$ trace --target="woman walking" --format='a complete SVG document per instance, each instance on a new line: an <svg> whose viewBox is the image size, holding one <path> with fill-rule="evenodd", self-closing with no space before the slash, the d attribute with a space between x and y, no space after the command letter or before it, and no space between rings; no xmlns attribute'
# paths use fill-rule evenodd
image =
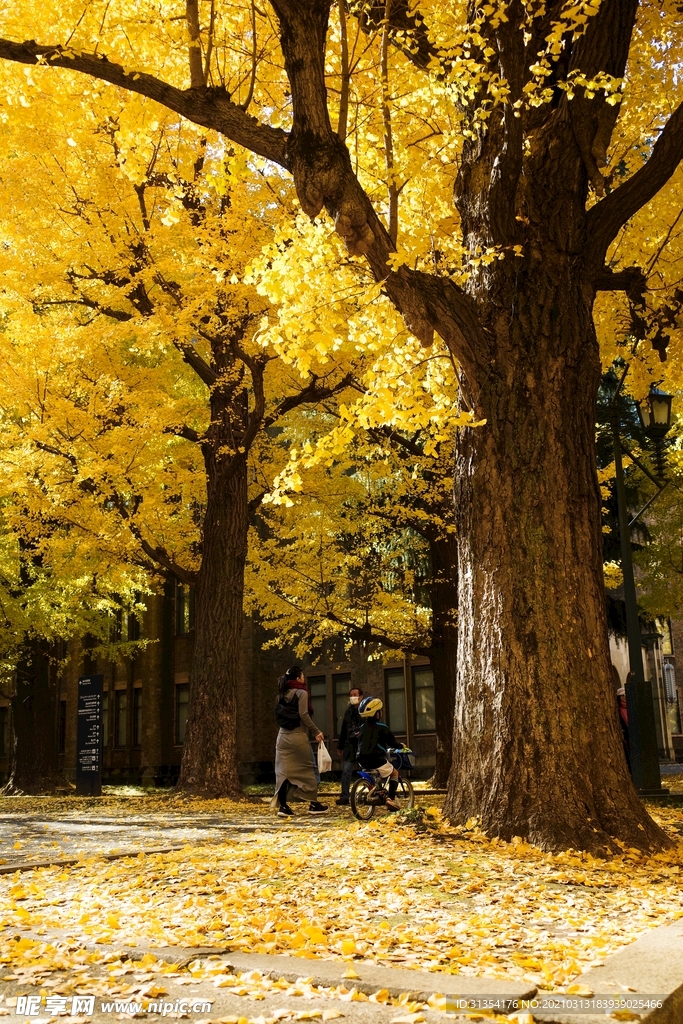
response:
<svg viewBox="0 0 683 1024"><path fill-rule="evenodd" d="M275 711L276 719L280 728L277 736L275 757L276 791L271 804L273 810L276 806L280 817L289 817L294 813L289 806L288 800L309 802L309 813L316 814L324 813L329 809L317 800L318 785L315 768L312 758L309 736L316 742L323 742L324 736L312 720L308 694L302 669L295 665L280 678L278 686L278 700Z"/></svg>

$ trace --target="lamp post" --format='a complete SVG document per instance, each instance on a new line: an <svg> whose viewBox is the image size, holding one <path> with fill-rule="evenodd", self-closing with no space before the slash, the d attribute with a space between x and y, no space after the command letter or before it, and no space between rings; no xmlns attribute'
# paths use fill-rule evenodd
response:
<svg viewBox="0 0 683 1024"><path fill-rule="evenodd" d="M671 396L653 388L645 401L637 405L644 433L656 443L658 470L658 480L627 450L628 455L657 484L658 492L629 523L622 460L622 444L619 433L618 413L614 404L613 430L617 499L630 672L626 687L632 777L636 789L643 793L656 793L669 792L662 789L658 754L653 701L650 683L644 679L641 635L638 614L630 535L630 529L644 511L665 487L661 443L671 425Z"/></svg>

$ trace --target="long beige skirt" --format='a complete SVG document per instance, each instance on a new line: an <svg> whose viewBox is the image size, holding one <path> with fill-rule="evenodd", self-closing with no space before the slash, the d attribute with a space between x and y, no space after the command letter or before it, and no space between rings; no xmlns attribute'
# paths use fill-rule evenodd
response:
<svg viewBox="0 0 683 1024"><path fill-rule="evenodd" d="M286 778L289 783L287 794L287 801L316 802L318 787L312 751L307 730L302 725L292 730L280 729L277 736L275 757L276 793L271 803L274 810L277 806L277 793Z"/></svg>

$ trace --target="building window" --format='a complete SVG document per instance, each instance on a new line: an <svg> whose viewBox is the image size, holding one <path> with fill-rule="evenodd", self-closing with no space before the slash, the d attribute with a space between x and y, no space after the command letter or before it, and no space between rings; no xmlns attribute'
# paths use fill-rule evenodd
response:
<svg viewBox="0 0 683 1024"><path fill-rule="evenodd" d="M115 747L125 747L127 744L127 690L115 690Z"/></svg>
<svg viewBox="0 0 683 1024"><path fill-rule="evenodd" d="M133 746L140 747L142 740L142 687L136 687L133 691Z"/></svg>
<svg viewBox="0 0 683 1024"><path fill-rule="evenodd" d="M681 729L681 718L676 681L674 664L668 660L663 662L663 669L666 704L666 713L671 733L674 734L680 733Z"/></svg>
<svg viewBox="0 0 683 1024"><path fill-rule="evenodd" d="M108 730L109 706L109 695L106 691L102 696L101 714L102 736L102 741L103 749L107 748L109 739Z"/></svg>
<svg viewBox="0 0 683 1024"><path fill-rule="evenodd" d="M313 718L317 727L321 732L325 733L327 726L327 698L326 675L318 675L316 676L309 676L307 680L309 688L310 698L310 702L313 709Z"/></svg>
<svg viewBox="0 0 683 1024"><path fill-rule="evenodd" d="M403 668L385 670L385 679L387 695L386 716L388 726L394 734L405 734L407 729L406 716L405 681Z"/></svg>
<svg viewBox="0 0 683 1024"><path fill-rule="evenodd" d="M66 700L61 700L59 708L59 725L58 748L58 752L61 754L65 753L66 747L66 736L67 714L67 704Z"/></svg>
<svg viewBox="0 0 683 1024"><path fill-rule="evenodd" d="M431 732L435 730L434 691L434 681L432 669L428 666L413 667L413 682L415 717L415 732Z"/></svg>
<svg viewBox="0 0 683 1024"><path fill-rule="evenodd" d="M9 754L9 708L6 704L0 707L0 757L7 757Z"/></svg>
<svg viewBox="0 0 683 1024"><path fill-rule="evenodd" d="M351 685L351 673L340 673L333 675L334 707L335 712L334 731L334 736L338 737L340 733L345 712L348 706L348 696Z"/></svg>
<svg viewBox="0 0 683 1024"><path fill-rule="evenodd" d="M180 636L189 634L194 627L194 587L177 582L175 594L176 626L176 635Z"/></svg>
<svg viewBox="0 0 683 1024"><path fill-rule="evenodd" d="M189 684L178 684L175 689L175 745L183 745L186 733L189 702Z"/></svg>

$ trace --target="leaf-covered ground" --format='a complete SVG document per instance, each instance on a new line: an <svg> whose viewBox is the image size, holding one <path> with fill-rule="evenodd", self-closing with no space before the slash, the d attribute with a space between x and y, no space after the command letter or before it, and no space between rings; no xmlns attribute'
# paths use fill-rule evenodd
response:
<svg viewBox="0 0 683 1024"><path fill-rule="evenodd" d="M475 830L444 827L436 807L410 825L386 816L370 824L355 823L346 812L319 823L305 815L283 824L264 805L170 800L167 796L135 799L133 809L156 817L161 828L171 826L175 816L240 818L252 831L232 835L227 841L199 843L172 852L110 861L90 858L72 867L52 867L0 876L0 959L15 980L33 976L47 985L54 970L81 972L90 964L118 963L121 949L135 947L140 957L164 947L209 947L316 958L364 959L387 965L530 980L545 988L559 987L651 927L683 916L681 881L683 862L683 808L653 808L653 813L678 840L676 850L647 859L629 851L607 862L576 854L548 855L522 842L491 842ZM120 846L132 845L125 829L134 802L110 798L89 802L68 797L57 801L14 799L0 801L0 814L20 819L27 814L86 816L89 811L120 825Z"/></svg>

